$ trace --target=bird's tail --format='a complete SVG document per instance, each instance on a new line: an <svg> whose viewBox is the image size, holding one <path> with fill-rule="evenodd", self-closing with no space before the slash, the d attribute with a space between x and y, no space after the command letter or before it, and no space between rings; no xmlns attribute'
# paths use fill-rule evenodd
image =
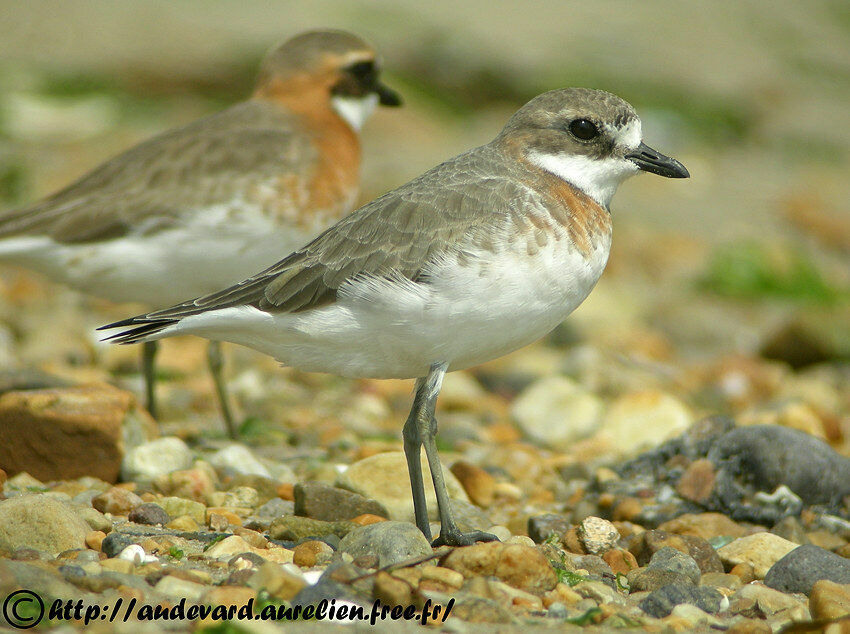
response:
<svg viewBox="0 0 850 634"><path fill-rule="evenodd" d="M112 330L119 328L122 330L103 339L103 341L119 344L133 344L158 339L166 335L163 331L178 323L180 319L150 318L145 315L141 315L102 326L96 329L99 331Z"/></svg>

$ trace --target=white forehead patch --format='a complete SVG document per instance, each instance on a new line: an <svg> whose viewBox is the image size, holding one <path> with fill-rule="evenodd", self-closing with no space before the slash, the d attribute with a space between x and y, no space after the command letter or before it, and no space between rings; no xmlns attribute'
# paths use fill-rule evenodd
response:
<svg viewBox="0 0 850 634"><path fill-rule="evenodd" d="M613 128L612 133L616 144L622 147L633 149L637 148L642 141L642 128L640 120L636 118L631 120L621 128Z"/></svg>
<svg viewBox="0 0 850 634"><path fill-rule="evenodd" d="M336 113L341 117L356 131L360 131L366 121L375 109L379 100L378 94L370 93L362 97L351 97L333 96L331 99L331 104Z"/></svg>
<svg viewBox="0 0 850 634"><path fill-rule="evenodd" d="M533 152L528 155L533 163L576 187L607 209L618 186L626 179L639 171L635 163L627 159L613 157L596 159L581 155L561 154L557 155Z"/></svg>

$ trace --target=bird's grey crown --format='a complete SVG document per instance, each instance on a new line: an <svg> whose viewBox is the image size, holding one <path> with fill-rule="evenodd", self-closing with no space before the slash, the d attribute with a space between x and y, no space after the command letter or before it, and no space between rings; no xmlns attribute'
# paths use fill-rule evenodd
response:
<svg viewBox="0 0 850 634"><path fill-rule="evenodd" d="M577 87L548 91L530 100L509 119L500 136L506 135L520 129L535 128L547 128L560 125L567 120L578 118L587 118L596 123L609 125L620 128L637 119L638 115L630 104L614 94L599 90Z"/></svg>
<svg viewBox="0 0 850 634"><path fill-rule="evenodd" d="M318 30L302 33L288 40L268 53L261 64L259 75L260 84L274 76L285 76L314 68L330 55L342 57L351 53L360 52L367 54L374 52L372 46L360 37L342 30Z"/></svg>

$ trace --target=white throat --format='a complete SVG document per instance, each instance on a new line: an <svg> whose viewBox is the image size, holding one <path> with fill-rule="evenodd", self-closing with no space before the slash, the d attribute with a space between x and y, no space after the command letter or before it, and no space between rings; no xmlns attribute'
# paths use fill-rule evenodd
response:
<svg viewBox="0 0 850 634"><path fill-rule="evenodd" d="M532 153L528 156L533 163L576 187L601 205L607 208L618 186L625 180L639 171L633 162L623 158L613 158L595 159L580 155Z"/></svg>
<svg viewBox="0 0 850 634"><path fill-rule="evenodd" d="M371 93L363 97L351 97L333 96L331 99L331 104L336 113L347 122L350 127L356 131L360 131L365 122L372 113L378 104L379 98L377 94Z"/></svg>

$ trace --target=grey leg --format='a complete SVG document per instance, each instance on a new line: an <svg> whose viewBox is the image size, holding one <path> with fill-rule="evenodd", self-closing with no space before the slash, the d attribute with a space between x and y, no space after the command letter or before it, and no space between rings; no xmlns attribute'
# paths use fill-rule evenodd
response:
<svg viewBox="0 0 850 634"><path fill-rule="evenodd" d="M225 382L222 377L223 359L221 347L221 343L217 341L210 341L208 347L208 365L214 381L220 407L225 423L229 437L236 440L238 434L231 411Z"/></svg>
<svg viewBox="0 0 850 634"><path fill-rule="evenodd" d="M420 450L422 443L420 429L425 426L420 420L423 414L423 399L425 380L420 378L416 383L414 402L402 432L404 444L404 450L407 461L414 505L416 525L429 541L432 539L427 509L421 464Z"/></svg>
<svg viewBox="0 0 850 634"><path fill-rule="evenodd" d="M425 449L434 486L441 518L441 528L440 535L431 545L435 547L444 545L455 546L470 545L480 541L497 541L497 536L481 531L462 533L456 525L444 478L436 444L437 422L435 416L435 405L448 364L441 363L432 365L422 387L424 401L421 411L428 417L422 416L418 419L423 425L420 429L420 437Z"/></svg>
<svg viewBox="0 0 850 634"><path fill-rule="evenodd" d="M146 401L146 407L148 411L154 419L158 420L158 415L155 390L156 376L155 359L158 349L158 343L155 341L147 341L143 343L142 352L142 368L145 385Z"/></svg>

